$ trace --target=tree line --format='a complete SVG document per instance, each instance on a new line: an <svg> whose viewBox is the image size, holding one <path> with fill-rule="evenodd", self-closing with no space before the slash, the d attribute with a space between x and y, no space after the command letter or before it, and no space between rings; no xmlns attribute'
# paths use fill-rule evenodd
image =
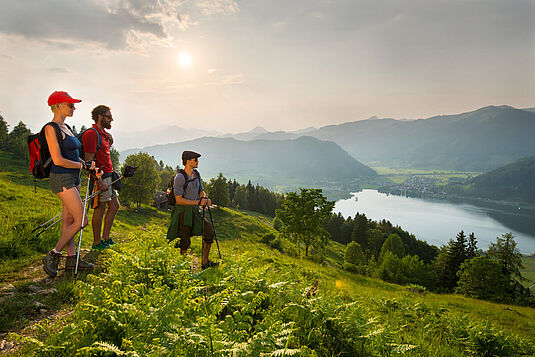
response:
<svg viewBox="0 0 535 357"><path fill-rule="evenodd" d="M203 180L205 191L215 204L221 207L235 208L262 213L274 217L276 209L280 208L284 195L279 193L273 192L257 184L253 185L250 180L246 185L233 180L228 179L220 172L218 176L207 181ZM135 176L124 181L124 192L121 196L123 200L131 202L139 206L144 203L151 204L156 191L166 191L170 181L179 170L178 164L175 168L164 164L161 160L157 162L153 156L141 152L136 154L129 155L123 164L138 167Z"/></svg>
<svg viewBox="0 0 535 357"><path fill-rule="evenodd" d="M400 284L415 284L419 291L428 290L445 293L457 293L476 298L499 302L535 306L535 298L521 283L524 279L521 274L522 264L522 256L517 247L512 233L506 233L496 239L485 252L477 248L477 240L473 232L467 237L462 230L446 245L438 248L417 239L411 234L385 220L377 221L370 220L363 214L357 213L354 218L345 219L340 214L332 214L333 202L328 202L319 189L300 189L300 192L287 193L274 221L274 228L279 231L278 235L269 234L262 238L263 242L282 252L288 245L284 241L290 242L297 245L298 253L301 246L305 247L305 257L309 257L309 250L315 251L315 258L323 263L325 251L329 238L345 245L343 268L354 273L376 277L389 282Z"/></svg>

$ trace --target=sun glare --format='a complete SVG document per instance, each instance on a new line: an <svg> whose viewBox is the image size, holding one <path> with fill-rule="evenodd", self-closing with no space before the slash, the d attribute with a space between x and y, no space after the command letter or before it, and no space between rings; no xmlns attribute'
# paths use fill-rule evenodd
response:
<svg viewBox="0 0 535 357"><path fill-rule="evenodd" d="M185 69L189 68L191 66L192 62L192 58L190 54L184 52L179 55L177 59L178 59L178 63Z"/></svg>

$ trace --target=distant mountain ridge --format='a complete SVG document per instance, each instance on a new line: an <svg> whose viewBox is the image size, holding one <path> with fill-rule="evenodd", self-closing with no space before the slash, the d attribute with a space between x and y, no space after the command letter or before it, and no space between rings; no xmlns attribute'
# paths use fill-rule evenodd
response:
<svg viewBox="0 0 535 357"><path fill-rule="evenodd" d="M359 161L392 167L434 168L473 171L487 171L504 165L535 153L535 141L532 137L535 130L535 113L506 106L489 106L475 111L454 115L437 116L413 121L402 121L390 119L359 121L323 127L307 135L335 142Z"/></svg>
<svg viewBox="0 0 535 357"><path fill-rule="evenodd" d="M372 169L356 160L334 143L304 136L297 139L276 141L270 140L262 140L242 141L231 138L224 138L206 137L190 141L145 147L140 150L146 152L165 163L174 167L180 163L180 156L183 150L193 150L202 154L200 168L203 177L212 177L221 172L227 177L254 181L267 186L288 183L312 184L322 182L337 182L359 178L377 176L376 172ZM121 151L121 158L140 151L139 149Z"/></svg>
<svg viewBox="0 0 535 357"><path fill-rule="evenodd" d="M169 125L167 126L147 127L146 130L139 132L131 132L113 131L112 133L114 137L115 147L121 150L168 143L190 140L200 137L207 136L217 136L222 134L215 130L191 129L185 128L175 125Z"/></svg>
<svg viewBox="0 0 535 357"><path fill-rule="evenodd" d="M381 119L374 116L368 119L325 126L318 129L312 127L291 132L281 131L271 132L261 127L257 127L250 131L236 134L210 134L205 131L199 131L198 136L190 135L187 139L175 134L168 140L169 135L157 138L159 143L186 141L203 136L216 136L245 141L258 140L293 140L304 135L336 143L358 161L371 165L406 168L447 169L484 172L500 167L525 157L535 154L535 141L531 138L535 130L535 108L518 109L508 106L487 106L478 110L452 115L440 115L425 119L410 120L402 119ZM136 143L143 142L145 147L155 144L135 137Z"/></svg>

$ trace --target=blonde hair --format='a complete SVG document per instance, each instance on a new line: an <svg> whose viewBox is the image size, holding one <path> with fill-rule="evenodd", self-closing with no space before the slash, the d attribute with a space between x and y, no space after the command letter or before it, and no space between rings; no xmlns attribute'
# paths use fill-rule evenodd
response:
<svg viewBox="0 0 535 357"><path fill-rule="evenodd" d="M51 111L54 113L57 111L58 111L59 107L59 105L62 103L56 103L58 104L54 104L50 106Z"/></svg>

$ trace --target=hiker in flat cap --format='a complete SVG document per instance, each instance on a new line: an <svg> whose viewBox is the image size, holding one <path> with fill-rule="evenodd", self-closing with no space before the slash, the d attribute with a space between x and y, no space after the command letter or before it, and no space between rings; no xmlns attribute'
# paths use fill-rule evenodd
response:
<svg viewBox="0 0 535 357"><path fill-rule="evenodd" d="M204 190L199 172L196 170L199 164L199 158L201 155L192 151L184 151L182 154L182 162L185 168L179 170L170 183L168 191L169 202L173 207L170 224L167 234L167 238L171 241L177 238L181 239L174 246L181 249L181 254L186 254L187 250L191 244L191 236L202 235L203 239L202 246L202 268L204 269L218 265L220 264L209 260L209 253L215 236L213 227L210 224L199 211L199 206L205 208L211 206L212 202L207 196Z"/></svg>

